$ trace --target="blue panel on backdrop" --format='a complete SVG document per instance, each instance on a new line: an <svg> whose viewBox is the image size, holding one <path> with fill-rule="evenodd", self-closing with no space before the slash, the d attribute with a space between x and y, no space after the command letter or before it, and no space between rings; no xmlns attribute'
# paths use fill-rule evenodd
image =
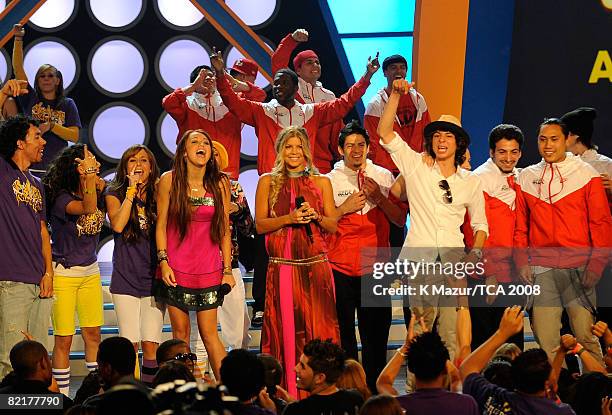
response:
<svg viewBox="0 0 612 415"><path fill-rule="evenodd" d="M514 0L503 0L492 2L488 0L470 0L462 110L462 121L471 138L472 165L476 167L483 163L489 157L488 150L488 134L493 127L503 121L508 79L513 28L514 12Z"/></svg>
<svg viewBox="0 0 612 415"><path fill-rule="evenodd" d="M377 5L370 0L330 0L328 3L334 19L339 34L350 33L400 32L412 32L414 27L415 0L384 0Z"/></svg>
<svg viewBox="0 0 612 415"><path fill-rule="evenodd" d="M340 38L348 59L351 70L356 81L365 73L368 56L374 57L377 51L381 53L379 57L381 65L384 58L393 54L401 54L408 60L407 76L409 79L412 72L412 58L413 37L383 37L381 38ZM372 96L376 94L378 90L386 86L387 82L382 72L382 67L373 77L370 87L367 90L362 99L366 107Z"/></svg>

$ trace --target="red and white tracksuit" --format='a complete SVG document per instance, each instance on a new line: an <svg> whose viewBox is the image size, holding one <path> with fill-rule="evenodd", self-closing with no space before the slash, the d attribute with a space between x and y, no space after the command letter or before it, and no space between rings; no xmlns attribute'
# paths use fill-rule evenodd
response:
<svg viewBox="0 0 612 415"><path fill-rule="evenodd" d="M577 268L587 264L587 269L599 275L608 262L608 252L612 242L612 219L601 177L593 167L570 153L566 153L566 158L562 162L550 164L544 161L523 169L518 176L516 206L517 214L514 238L516 266L520 267L527 264L530 256L530 265L551 268ZM600 249L590 251L591 247Z"/></svg>
<svg viewBox="0 0 612 415"><path fill-rule="evenodd" d="M329 124L322 126L317 133L318 137L313 149L313 160L315 165L321 173L325 174L331 171L332 165L336 159L340 158L338 151L338 138L340 130L345 126L341 119ZM317 81L315 87L301 78L298 79L298 91L295 97L296 100L303 104L311 104L331 101L336 99L334 92L323 87L321 83ZM274 74L280 69L289 67L290 56L298 44L290 34L282 39L272 56L272 73Z"/></svg>
<svg viewBox="0 0 612 415"><path fill-rule="evenodd" d="M514 232L516 216L516 195L515 184L517 169L508 174L501 171L492 160L488 159L485 163L473 171L481 180L485 202L485 209L489 230L489 234L484 246L485 250L485 272L487 276L494 275L498 282L509 282L513 281L512 248L514 241Z"/></svg>
<svg viewBox="0 0 612 415"><path fill-rule="evenodd" d="M423 131L425 126L431 122L430 116L428 110L424 97L413 88L409 92L409 94L401 96L393 127L393 128L406 143L415 151L419 153L423 151L424 138ZM379 121L389 97L384 87L373 97L366 108L364 120L364 125L370 137L371 144L370 145L369 157L375 164L383 167L396 174L400 171L391 158L390 154L380 146L377 131Z"/></svg>
<svg viewBox="0 0 612 415"><path fill-rule="evenodd" d="M336 233L331 235L330 248L328 255L329 261L332 268L346 275L358 277L371 272L371 264L362 263L362 248L384 248L389 246L389 222L383 211L368 200L361 211L342 216L339 220ZM361 190L360 183L364 177L370 177L379 184L381 192L386 198L389 194L389 190L395 179L391 172L367 160L365 171L357 172L345 166L344 161L337 162L331 172L327 174L331 181L333 190L335 205L340 206L353 193Z"/></svg>
<svg viewBox="0 0 612 415"><path fill-rule="evenodd" d="M228 166L226 170L235 181L238 177L240 166L241 131L242 125L238 117L232 114L224 104L218 92L208 95L193 93L188 96L179 88L163 98L162 103L164 109L176 122L179 129L177 143L185 132L192 129L202 129L209 133L213 139L223 144L228 154ZM262 101L266 96L265 92L260 88L250 83L251 89L246 93L241 93L247 99Z"/></svg>
<svg viewBox="0 0 612 415"><path fill-rule="evenodd" d="M278 133L284 128L290 126L301 126L306 129L312 148L316 148L318 135L321 126L332 123L343 118L364 94L370 82L364 78L355 83L346 93L332 101L313 104L305 104L295 101L294 106L288 109L280 104L274 99L267 103L254 102L240 97L232 89L226 77L217 77L217 88L225 104L241 121L254 127L259 141L258 150L257 166L259 175L269 172L273 169L276 156L274 146Z"/></svg>

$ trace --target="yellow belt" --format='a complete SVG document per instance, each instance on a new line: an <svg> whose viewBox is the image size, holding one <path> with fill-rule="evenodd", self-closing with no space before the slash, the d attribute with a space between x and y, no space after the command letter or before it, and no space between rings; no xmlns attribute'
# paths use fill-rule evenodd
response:
<svg viewBox="0 0 612 415"><path fill-rule="evenodd" d="M307 266L322 262L329 261L325 254L321 254L316 256L308 258L302 259L290 259L274 257L270 257L269 260L270 263L279 264L291 265L298 266Z"/></svg>

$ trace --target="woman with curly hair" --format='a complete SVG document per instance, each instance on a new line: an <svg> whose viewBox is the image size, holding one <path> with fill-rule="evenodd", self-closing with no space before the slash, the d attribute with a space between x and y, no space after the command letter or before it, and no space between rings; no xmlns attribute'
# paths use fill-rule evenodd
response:
<svg viewBox="0 0 612 415"><path fill-rule="evenodd" d="M264 321L262 333L262 352L276 357L287 369L284 384L295 397L297 391L296 380L290 370L298 361L305 343L315 338L331 339L339 344L339 329L336 315L333 276L326 256L327 249L324 234L336 232L337 224L331 182L327 177L319 175L313 164L306 130L301 127L287 127L279 133L275 146L277 154L273 171L260 177L256 194L256 223L257 233L266 234L266 246L270 258L267 273Z"/></svg>
<svg viewBox="0 0 612 415"><path fill-rule="evenodd" d="M167 305L174 337L189 343L190 329L189 311L196 311L199 332L208 354L215 377L219 380L221 360L226 353L217 331L217 307L222 304L223 295L220 289L222 284L228 284L230 289L235 285L232 269L231 240L229 225L230 197L229 179L220 171L214 156L212 140L206 131L198 130L187 130L178 143L172 170L163 174L159 183L157 202L158 217L156 227L157 257L160 268L161 283L156 284L155 297Z"/></svg>
<svg viewBox="0 0 612 415"><path fill-rule="evenodd" d="M75 329L75 310L78 315L81 332L85 346L85 359L87 367L90 371L97 369L96 357L100 340L100 327L103 323L103 310L100 272L97 261L96 250L104 220L103 203L101 196L105 183L98 175L100 165L88 150L86 145L77 144L63 150L57 158L52 162L42 180L45 186L47 211L52 233L52 257L54 270L53 287L55 298L52 313L52 319L55 339L52 361L52 370L61 392L68 395L70 375L69 354Z"/></svg>
<svg viewBox="0 0 612 415"><path fill-rule="evenodd" d="M67 142L77 143L81 126L79 114L74 100L65 96L62 73L51 64L42 64L37 71L33 85L27 85L28 93L18 96L17 100L24 113L40 122L40 129L47 144L43 157L42 162L34 164L31 169L45 170L49 164L68 144ZM16 24L12 60L13 68L16 79L28 81L27 75L24 69L23 60L23 38L26 32L22 26Z"/></svg>
<svg viewBox="0 0 612 415"><path fill-rule="evenodd" d="M115 176L105 192L105 201L114 239L113 264L112 278L110 288L117 318L120 336L126 337L133 343L136 353L142 346L143 360L141 380L147 384L151 383L157 370L156 351L160 343L163 323L163 307L157 303L153 295L153 282L157 265L155 254L156 187L159 176L159 170L154 154L145 145L133 145L124 152L117 167Z"/></svg>

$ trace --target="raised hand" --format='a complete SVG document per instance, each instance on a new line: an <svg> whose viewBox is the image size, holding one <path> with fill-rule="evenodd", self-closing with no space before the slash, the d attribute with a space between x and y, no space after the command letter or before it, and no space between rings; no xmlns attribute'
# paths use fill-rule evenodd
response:
<svg viewBox="0 0 612 415"><path fill-rule="evenodd" d="M225 64L221 55L221 52L216 50L216 47L213 47L213 52L210 56L210 58L211 64L217 73L221 73L224 72L225 66Z"/></svg>
<svg viewBox="0 0 612 415"><path fill-rule="evenodd" d="M513 306L506 309L500 322L499 328L498 330L506 339L519 332L523 329L524 318L524 314L522 311L520 306Z"/></svg>
<svg viewBox="0 0 612 415"><path fill-rule="evenodd" d="M591 331L594 335L598 337L602 337L606 332L608 328L608 326L606 322L603 321L599 321L595 323L597 324L592 325L591 330Z"/></svg>
<svg viewBox="0 0 612 415"><path fill-rule="evenodd" d="M132 170L128 175L129 187L135 187L139 184L141 183L141 173L135 173L136 167L135 165Z"/></svg>
<svg viewBox="0 0 612 415"><path fill-rule="evenodd" d="M23 94L27 94L28 92L27 86L28 84L26 80L11 79L7 81L3 86L0 92L5 95L15 97Z"/></svg>
<svg viewBox="0 0 612 415"><path fill-rule="evenodd" d="M88 149L86 144L84 147L84 159L76 158L74 159L78 166L77 169L80 175L96 173L100 165L96 160L94 156Z"/></svg>
<svg viewBox="0 0 612 415"><path fill-rule="evenodd" d="M367 68L367 72L366 72L370 77L376 72L377 72L380 67L379 59L379 52L377 52L375 58L371 60L371 56L368 57Z"/></svg>
<svg viewBox="0 0 612 415"><path fill-rule="evenodd" d="M395 79L393 82L392 87L392 91L393 93L397 93L401 95L406 95L412 87L414 87L415 83L411 82L406 81L408 80L402 79Z"/></svg>
<svg viewBox="0 0 612 415"><path fill-rule="evenodd" d="M17 38L23 38L25 35L25 28L20 24L16 24L13 26L14 30L14 36Z"/></svg>
<svg viewBox="0 0 612 415"><path fill-rule="evenodd" d="M292 34L292 38L297 42L304 43L302 42L307 42L309 38L309 33L305 29L299 28L301 29L296 29Z"/></svg>

